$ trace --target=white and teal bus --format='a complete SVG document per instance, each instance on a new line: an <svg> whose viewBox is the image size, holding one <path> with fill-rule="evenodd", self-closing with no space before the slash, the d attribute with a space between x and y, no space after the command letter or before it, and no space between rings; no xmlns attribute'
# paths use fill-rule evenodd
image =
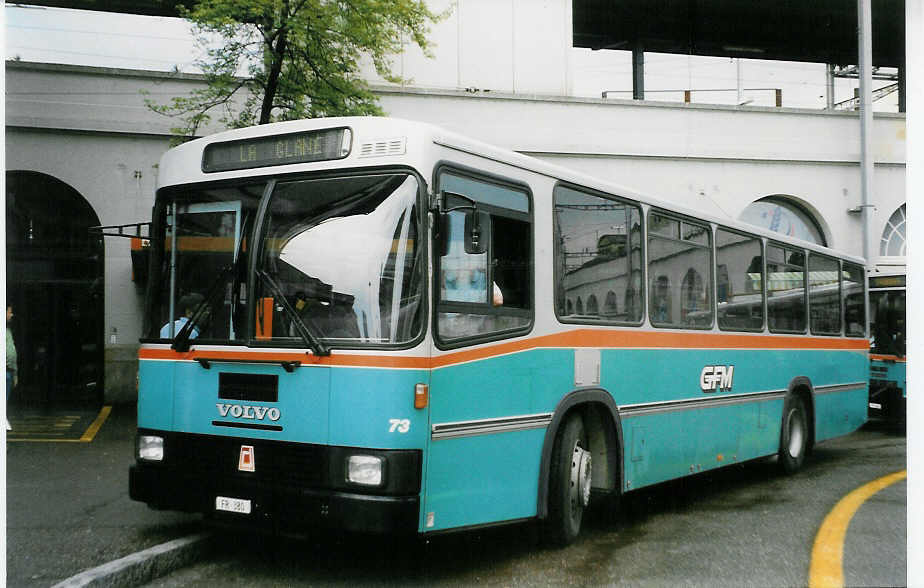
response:
<svg viewBox="0 0 924 588"><path fill-rule="evenodd" d="M869 277L870 323L870 338L871 342L870 367L869 414L871 418L880 419L898 424L904 424L906 419L907 388L906 383L906 275L902 273L875 274Z"/></svg>
<svg viewBox="0 0 924 588"><path fill-rule="evenodd" d="M867 419L869 349L864 312L864 261L737 222L704 215L425 124L385 118L333 118L280 123L219 133L171 149L160 163L152 230L145 333L140 350L137 459L130 471L130 497L158 508L200 512L217 523L295 535L326 530L425 534L538 519L553 543L574 541L589 502L715 468L776 455L783 470L796 471L815 443L854 431Z"/></svg>

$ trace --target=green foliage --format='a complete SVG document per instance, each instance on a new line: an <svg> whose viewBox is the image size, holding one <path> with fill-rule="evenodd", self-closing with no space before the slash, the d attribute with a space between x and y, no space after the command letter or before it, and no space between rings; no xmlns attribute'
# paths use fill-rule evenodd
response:
<svg viewBox="0 0 924 588"><path fill-rule="evenodd" d="M424 0L202 0L191 9L180 7L182 15L193 23L200 47L208 47L206 57L196 63L205 74L206 86L164 104L145 99L146 106L156 112L179 118L184 124L172 130L180 141L194 137L201 126L210 122L214 115L223 126L234 128L285 120L331 116L382 114L376 97L358 74L362 57L370 58L379 75L394 83L406 82L393 73L390 57L401 51L406 40L418 45L427 56L431 56L431 45L427 38L429 25L446 16L429 11ZM217 37L223 41L217 45L208 41Z"/></svg>

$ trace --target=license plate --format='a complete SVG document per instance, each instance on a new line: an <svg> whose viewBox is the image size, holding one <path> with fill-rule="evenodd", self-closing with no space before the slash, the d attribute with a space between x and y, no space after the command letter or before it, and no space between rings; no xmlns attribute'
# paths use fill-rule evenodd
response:
<svg viewBox="0 0 924 588"><path fill-rule="evenodd" d="M215 500L215 506L216 510L244 514L251 514L251 500L217 496Z"/></svg>

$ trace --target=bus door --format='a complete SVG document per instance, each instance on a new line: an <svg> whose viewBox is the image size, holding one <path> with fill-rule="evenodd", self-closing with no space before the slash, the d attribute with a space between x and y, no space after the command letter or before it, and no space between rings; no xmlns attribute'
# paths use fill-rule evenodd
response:
<svg viewBox="0 0 924 588"><path fill-rule="evenodd" d="M504 353L505 340L528 332L532 322L532 245L530 208L527 190L445 170L438 178L443 200L434 238L435 344L443 353L435 352L431 382L431 440L426 485L425 531L530 517L536 514L536 488L544 429L535 416L534 376L541 372L534 353Z"/></svg>

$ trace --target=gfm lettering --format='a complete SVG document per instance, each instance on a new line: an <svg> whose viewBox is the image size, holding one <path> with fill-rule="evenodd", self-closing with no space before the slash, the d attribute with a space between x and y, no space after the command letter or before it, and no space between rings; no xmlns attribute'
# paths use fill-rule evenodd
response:
<svg viewBox="0 0 924 588"><path fill-rule="evenodd" d="M702 369L700 379L701 388L703 392L715 392L716 390L727 391L732 389L734 365L716 365L714 366L706 366Z"/></svg>

